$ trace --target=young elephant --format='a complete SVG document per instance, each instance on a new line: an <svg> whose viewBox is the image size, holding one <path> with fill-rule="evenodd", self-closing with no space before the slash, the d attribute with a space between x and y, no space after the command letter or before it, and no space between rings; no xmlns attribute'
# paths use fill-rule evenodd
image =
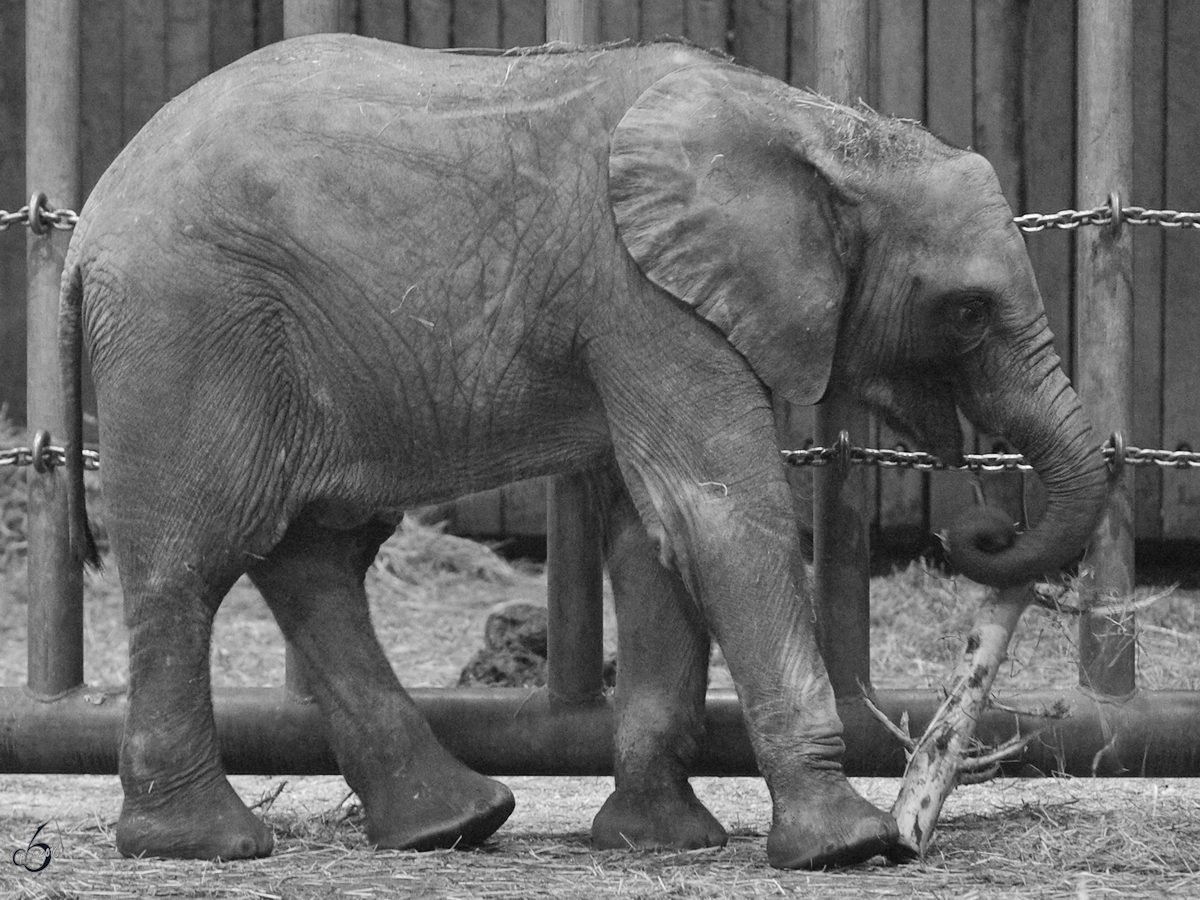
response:
<svg viewBox="0 0 1200 900"><path fill-rule="evenodd" d="M853 863L894 846L895 822L859 797L843 777L841 725L814 639L810 596L772 418L771 395L808 405L833 390L861 399L946 462L960 460L958 411L1029 455L1050 493L1043 522L1020 537L1003 528L955 534L950 549L962 571L992 585L1018 582L1060 565L1087 541L1107 491L1102 456L1053 350L1029 261L991 169L980 157L944 146L915 125L836 105L694 48L671 44L485 57L434 53L340 34L276 43L205 79L162 110L118 157L89 198L68 254L63 297L64 374L77 418L78 330L87 338L99 404L106 502L130 623L130 692L119 766L125 797L116 837L122 853L230 859L268 854L273 837L232 792L217 756L207 655L213 615L233 581L247 571L306 664L342 772L365 806L369 840L381 847L437 847L482 841L506 819L514 802L505 787L466 768L441 748L391 670L369 624L363 572L406 508L533 476L589 469L604 487L608 565L617 598L621 663L617 684L616 788L592 825L596 845L694 847L724 843L725 832L693 794L686 779L700 740L709 636L726 655L775 809L767 853L779 868ZM73 541L85 547L77 432L72 437Z"/></svg>

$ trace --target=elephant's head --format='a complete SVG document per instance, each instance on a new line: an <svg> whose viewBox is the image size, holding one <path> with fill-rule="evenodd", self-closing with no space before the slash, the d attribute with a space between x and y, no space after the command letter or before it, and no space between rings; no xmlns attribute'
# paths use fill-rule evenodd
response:
<svg viewBox="0 0 1200 900"><path fill-rule="evenodd" d="M959 410L983 431L1003 436L1028 457L1048 490L1048 509L1037 527L1017 537L1008 523L979 515L950 531L950 558L967 576L992 585L1011 585L1055 569L1077 554L1094 530L1107 496L1106 469L1090 425L1060 365L1024 244L991 167L980 156L948 147L914 123L838 105L731 65L688 68L666 76L643 93L615 129L610 159L610 195L620 237L645 275L720 330L776 396L807 405L833 392L857 398L948 464L962 460Z"/></svg>

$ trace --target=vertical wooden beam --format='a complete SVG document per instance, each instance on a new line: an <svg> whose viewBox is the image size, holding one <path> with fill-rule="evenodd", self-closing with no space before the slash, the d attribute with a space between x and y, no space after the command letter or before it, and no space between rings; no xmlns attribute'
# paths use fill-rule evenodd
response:
<svg viewBox="0 0 1200 900"><path fill-rule="evenodd" d="M1200 448L1200 404L1196 400L1196 385L1200 383L1200 296L1200 255L1197 251L1197 234L1190 229L1164 229L1165 253L1164 264L1162 446L1170 451L1185 444L1193 450ZM1197 104L1200 88L1200 4L1192 0L1167 0L1166 41L1166 63L1165 206L1181 210L1200 210L1200 166L1196 165ZM1193 538L1200 533L1200 480L1192 470L1168 469L1162 473L1162 538Z"/></svg>
<svg viewBox="0 0 1200 900"><path fill-rule="evenodd" d="M454 0L453 35L454 46L460 48L495 48L500 46L501 36L501 13L499 0Z"/></svg>
<svg viewBox="0 0 1200 900"><path fill-rule="evenodd" d="M79 199L80 0L41 0L26 6L26 195L45 192L50 207L78 208ZM67 505L67 476L62 468L29 474L28 529L28 685L33 694L49 698L83 684L82 571L70 552ZM30 433L45 429L54 437L65 438L66 430L59 375L58 334L58 291L70 233L31 227L27 240L27 408Z"/></svg>
<svg viewBox="0 0 1200 900"><path fill-rule="evenodd" d="M210 58L212 70L216 70L253 51L256 43L256 0L210 0L211 30ZM279 34L270 36L272 41L283 37L281 28ZM259 10L265 19L266 6ZM263 24L260 20L257 25L262 28Z"/></svg>
<svg viewBox="0 0 1200 900"><path fill-rule="evenodd" d="M167 42L166 57L167 97L174 97L209 73L211 33L211 10L209 0L169 0L167 11Z"/></svg>
<svg viewBox="0 0 1200 900"><path fill-rule="evenodd" d="M501 5L502 15L502 44L505 48L535 46L545 43L546 0L503 0Z"/></svg>
<svg viewBox="0 0 1200 900"><path fill-rule="evenodd" d="M890 0L876 5L878 58L873 70L877 82L873 99L878 109L886 114L925 121L926 34L924 0ZM881 534L899 538L905 546L921 546L929 539L928 512L929 473L910 469L879 469L876 475L879 529ZM892 447L903 444L907 449L917 449L880 421L875 424L873 437L878 447Z"/></svg>
<svg viewBox="0 0 1200 900"><path fill-rule="evenodd" d="M1135 136L1133 197L1138 205L1150 208L1164 208L1164 111L1166 107L1166 5L1164 0L1139 0L1134 9L1134 132ZM1140 447L1163 447L1163 308L1165 228L1143 228L1134 241L1134 358L1137 362L1134 375L1133 443ZM1163 471L1155 465L1135 468L1135 537L1156 540L1162 538Z"/></svg>
<svg viewBox="0 0 1200 900"><path fill-rule="evenodd" d="M733 52L739 63L753 67L766 74L784 80L788 80L788 60L791 37L788 26L789 12L789 0L732 0L734 27Z"/></svg>
<svg viewBox="0 0 1200 900"><path fill-rule="evenodd" d="M568 706L596 701L602 698L603 573L599 513L587 475L579 473L553 478L548 494L547 518L548 632L547 663L547 688L552 705ZM547 0L546 40L574 44L591 44L599 39L601 25L599 5L592 0Z"/></svg>
<svg viewBox="0 0 1200 900"><path fill-rule="evenodd" d="M340 0L284 0L284 38L289 38L309 34L331 33L341 30L342 21Z"/></svg>
<svg viewBox="0 0 1200 900"><path fill-rule="evenodd" d="M926 123L932 132L953 145L964 148L970 147L974 139L974 4L965 0L926 0ZM964 507L973 503L972 476L956 471L934 473L929 480L928 501L930 530L936 532L949 526ZM967 451L975 447L975 430L964 421L964 439Z"/></svg>
<svg viewBox="0 0 1200 900"><path fill-rule="evenodd" d="M857 696L863 688L870 689L869 630L869 543L872 473L832 464L816 471L814 506L814 587L820 649L836 695L843 697ZM819 92L845 103L865 99L868 91L869 20L866 0L818 0L816 7L816 87ZM844 430L852 441L865 442L870 432L867 411L838 394L836 386L831 386L830 393L816 409L816 441L823 446L833 445Z"/></svg>
<svg viewBox="0 0 1200 900"><path fill-rule="evenodd" d="M997 176L1004 196L1013 210L1021 212L1024 178L1022 148L1023 115L1022 64L1025 33L1023 22L1028 0L975 0L974 29L974 148L990 162ZM981 478L987 503L1008 513L1014 522L1020 521L1025 508L1024 495L1025 477L1017 472L988 473ZM1014 449L996 436L979 433L975 441L982 452L1010 452Z"/></svg>
<svg viewBox="0 0 1200 900"><path fill-rule="evenodd" d="M359 8L362 34L379 39L403 43L407 41L407 4L393 0L361 0Z"/></svg>
<svg viewBox="0 0 1200 900"><path fill-rule="evenodd" d="M612 42L630 39L635 40L640 38L640 0L599 0L600 30L600 39L605 42Z"/></svg>
<svg viewBox="0 0 1200 900"><path fill-rule="evenodd" d="M1123 203L1132 186L1133 138L1133 0L1080 0L1078 11L1078 208L1100 205L1113 193ZM1081 229L1077 236L1077 382L1079 394L1102 434L1132 434L1133 372L1133 338L1132 243L1129 226ZM1082 603L1090 606L1130 597L1134 586L1132 476L1127 472L1114 483L1106 511L1085 557L1079 586ZM1135 689L1135 639L1132 617L1108 614L1082 616L1079 636L1081 685L1103 695L1127 695Z"/></svg>
<svg viewBox="0 0 1200 900"><path fill-rule="evenodd" d="M547 0L546 13L546 33L548 41L575 44L592 44L598 42L601 28L601 6L594 0Z"/></svg>
<svg viewBox="0 0 1200 900"><path fill-rule="evenodd" d="M6 202L5 209L20 204L26 192L24 164L25 150L25 90L20 87L25 84L25 40L26 18L24 5L0 3L0 45L5 49L0 58L0 108L0 196L18 199ZM13 421L24 422L27 414L25 393L27 312L26 307L27 262L25 243L10 235L0 242L0 348L0 397Z"/></svg>
<svg viewBox="0 0 1200 900"><path fill-rule="evenodd" d="M728 0L686 0L684 14L684 25L687 38L702 46L722 52L727 51L728 39L729 11Z"/></svg>
<svg viewBox="0 0 1200 900"><path fill-rule="evenodd" d="M123 18L126 26L122 38L122 83L123 143L127 143L141 129L169 98L167 70L167 6L160 0L124 0Z"/></svg>
<svg viewBox="0 0 1200 900"><path fill-rule="evenodd" d="M644 39L651 40L665 36L678 37L685 35L685 7L684 0L653 0L653 2L642 4L640 31Z"/></svg>

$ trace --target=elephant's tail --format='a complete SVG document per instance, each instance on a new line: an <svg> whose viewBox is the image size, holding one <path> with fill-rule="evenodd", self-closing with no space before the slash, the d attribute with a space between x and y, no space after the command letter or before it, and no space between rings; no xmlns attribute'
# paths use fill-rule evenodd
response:
<svg viewBox="0 0 1200 900"><path fill-rule="evenodd" d="M59 342L60 375L64 401L64 416L66 429L65 454L67 485L69 538L72 557L98 570L101 566L98 550L87 519L83 459L82 361L82 311L83 281L80 267L74 264L64 275L60 297Z"/></svg>

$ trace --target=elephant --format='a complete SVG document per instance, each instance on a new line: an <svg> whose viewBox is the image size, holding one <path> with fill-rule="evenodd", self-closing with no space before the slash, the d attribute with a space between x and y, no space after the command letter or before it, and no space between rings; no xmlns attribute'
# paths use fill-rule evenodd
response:
<svg viewBox="0 0 1200 900"><path fill-rule="evenodd" d="M115 838L123 855L233 859L268 855L274 836L231 789L216 748L208 660L212 618L229 587L247 573L304 664L340 770L364 806L367 838L379 848L476 846L502 825L515 804L507 787L464 766L442 747L390 667L370 623L363 574L406 510L530 477L585 472L601 500L605 558L617 605L619 659L614 704L614 788L591 824L595 847L721 846L727 834L688 783L701 744L709 642L719 642L735 683L755 758L773 799L767 861L780 869L848 865L897 849L896 823L857 793L842 772L843 730L814 635L813 608L772 405L853 397L947 464L962 461L962 415L1026 453L1047 488L1046 513L1024 533L994 515L950 532L950 559L968 577L1001 586L1060 568L1086 544L1107 497L1106 469L1089 421L1058 362L1029 259L992 169L981 156L945 145L920 126L794 88L714 53L677 42L581 49L550 47L495 55L431 52L344 34L294 38L259 50L210 75L167 104L122 151L87 199L65 259L59 335L67 410L71 544L78 557L95 557L80 487L80 371L86 346L96 392L109 534L126 600L130 674L119 766L124 798Z"/></svg>

